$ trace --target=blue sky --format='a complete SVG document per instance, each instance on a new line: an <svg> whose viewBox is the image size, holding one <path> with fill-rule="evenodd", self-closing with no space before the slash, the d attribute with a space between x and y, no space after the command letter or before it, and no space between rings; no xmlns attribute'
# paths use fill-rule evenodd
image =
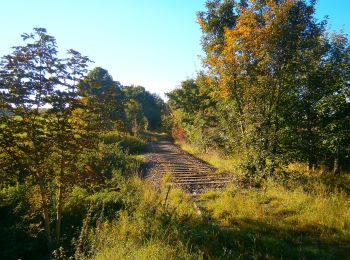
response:
<svg viewBox="0 0 350 260"><path fill-rule="evenodd" d="M47 29L49 34L55 36L60 52L72 47L96 62L91 67L100 66L108 70L114 79L125 85L135 84L145 86L147 90L157 93L164 97L163 93L174 89L183 80L194 76L201 66L199 57L202 53L200 43L201 32L196 21L196 12L204 9L205 0L61 0L0 0L0 5L2 11L0 29L0 56L10 53L10 47L21 43L20 35L24 32L31 32L33 27L43 27ZM350 0L318 0L317 18L321 18L329 14L330 29L338 29L344 26L345 32L350 34L350 18L348 12L350 5Z"/></svg>

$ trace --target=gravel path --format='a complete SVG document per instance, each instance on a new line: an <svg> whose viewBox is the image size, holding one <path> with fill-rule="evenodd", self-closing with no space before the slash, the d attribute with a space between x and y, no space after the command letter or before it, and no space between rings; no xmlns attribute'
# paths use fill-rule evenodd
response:
<svg viewBox="0 0 350 260"><path fill-rule="evenodd" d="M160 190L161 186L162 178L166 173L171 173L172 177L171 182L172 185L182 188L187 192L194 195L201 193L209 189L215 189L224 187L228 183L233 181L228 174L217 174L215 168L203 162L187 153L169 141L159 141L150 143L150 152L146 154L148 161L146 168L146 174L145 178L156 186L156 188Z"/></svg>

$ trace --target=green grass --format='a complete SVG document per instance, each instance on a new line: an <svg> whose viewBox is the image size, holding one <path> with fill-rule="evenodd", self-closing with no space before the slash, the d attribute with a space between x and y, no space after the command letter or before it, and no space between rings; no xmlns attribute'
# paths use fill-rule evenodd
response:
<svg viewBox="0 0 350 260"><path fill-rule="evenodd" d="M224 156L221 154L215 151L211 151L207 153L204 153L199 149L193 145L190 144L185 142L180 141L176 141L175 144L185 151L204 161L217 168L219 172L228 172L233 173L238 176L242 176L241 173L239 166L240 160L238 156L234 157L235 156Z"/></svg>
<svg viewBox="0 0 350 260"><path fill-rule="evenodd" d="M291 189L271 181L264 183L261 189L242 189L231 185L222 191L209 191L201 196L201 201L196 203L202 211L199 212L192 199L181 190L172 188L168 189L167 181L171 177L167 175L164 179L162 192L158 193L150 186L135 176L124 184L124 188L115 194L120 199L123 206L115 214L114 218L100 222L95 228L91 228L88 237L90 249L87 259L235 259L239 258L248 259L348 259L350 250L350 201L348 195L343 192L329 192L326 188L321 186L311 192L300 187Z"/></svg>
<svg viewBox="0 0 350 260"><path fill-rule="evenodd" d="M118 212L115 220L102 222L90 235L93 253L89 258L100 259L234 259L240 258L247 259L348 259L350 250L350 203L349 198L344 192L337 192L329 193L326 189L320 188L312 192L306 192L302 188L288 189L273 182L266 182L261 189L242 189L232 186L227 187L224 191L209 191L201 196L201 202L197 202L201 209L200 215L191 198L178 189L167 190L165 180L162 193L158 193L138 178L134 178L128 185L129 195L119 196L128 202L125 209Z"/></svg>
<svg viewBox="0 0 350 260"><path fill-rule="evenodd" d="M82 250L76 253L77 259L347 259L350 255L350 199L346 189L339 184L347 185L348 176L328 177L319 172L308 175L291 167L286 178L282 182L279 178L266 180L259 188L244 188L232 185L221 191L209 191L201 195L197 203L181 190L169 186L172 176L166 173L163 178L161 192L157 192L135 174L124 178L118 178L113 182L116 186L111 190L101 191L91 197L94 205L100 205L91 221L85 221L87 230L82 237ZM234 158L223 158L217 153L203 154L192 146L181 144L185 150L214 165L221 171L228 171L234 174L239 160ZM144 161L143 155L131 155L135 160Z"/></svg>
<svg viewBox="0 0 350 260"><path fill-rule="evenodd" d="M290 258L345 259L349 257L350 247L350 201L348 196L342 192L330 193L321 188L313 192L305 192L301 187L291 190L272 182L268 182L263 185L263 189L247 189L243 190L232 186L221 192L209 192L203 195L204 207L210 217L221 226L229 230L235 243L234 249L242 255L249 257L268 258Z"/></svg>
<svg viewBox="0 0 350 260"><path fill-rule="evenodd" d="M170 135L166 133L153 131L148 130L146 131L145 131L141 134L143 138L149 142L154 141L169 140L171 139Z"/></svg>
<svg viewBox="0 0 350 260"><path fill-rule="evenodd" d="M286 170L286 175L277 178L266 180L259 189L253 188L241 188L231 185L223 191L209 191L201 196L203 212L210 223L216 223L219 228L218 234L226 234L230 241L225 244L226 249L235 258L300 259L350 259L350 174L344 174L337 177L321 168L311 174L305 173L306 165L298 164L292 164ZM239 155L235 158L225 157L213 151L205 154L192 145L184 143L177 143L181 148L199 158L217 167L219 171L226 171L241 177L239 169Z"/></svg>
<svg viewBox="0 0 350 260"><path fill-rule="evenodd" d="M121 197L125 204L124 210L116 211L116 218L111 221L105 221L99 224L95 229L91 229L88 239L90 244L91 253L89 258L94 259L197 259L198 255L181 239L181 223L197 221L198 217L190 197L181 191L176 189L166 190L160 194L156 192L148 185L138 178L134 177L127 183L127 187Z"/></svg>

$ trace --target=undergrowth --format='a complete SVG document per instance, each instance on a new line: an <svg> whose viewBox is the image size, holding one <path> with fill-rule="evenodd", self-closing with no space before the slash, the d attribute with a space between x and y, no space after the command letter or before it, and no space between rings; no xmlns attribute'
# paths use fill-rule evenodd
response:
<svg viewBox="0 0 350 260"><path fill-rule="evenodd" d="M202 206L207 218L228 233L231 241L227 249L236 257L262 259L260 258L275 259L347 259L350 255L350 200L349 195L350 179L348 174L337 176L327 172L318 170L311 173L306 173L304 165L291 165L282 172L264 180L258 188L245 185L245 189L240 186L231 185L223 191L209 191L202 195ZM190 144L178 143L183 149L201 159L217 167L219 171L229 172L242 180L243 175L239 174L239 158L223 158L220 154L213 152L205 154Z"/></svg>
<svg viewBox="0 0 350 260"><path fill-rule="evenodd" d="M233 186L228 187L222 192L210 192L203 194L203 198L206 202L205 207L212 219L231 231L232 237L236 244L235 249L240 252L241 256L264 258L321 259L345 259L349 257L350 247L350 199L344 192L337 192L329 193L322 186L312 192L306 192L301 188L289 189L268 180L260 189L239 189Z"/></svg>
<svg viewBox="0 0 350 260"><path fill-rule="evenodd" d="M324 175L297 173L293 170L282 176L265 180L258 189L231 185L220 191L209 191L202 195L196 202L184 192L169 185L172 175L166 174L163 179L161 192L157 192L148 184L139 177L137 164L131 164L128 175L119 170L112 170L112 176L106 187L92 194L79 187L74 188L65 206L73 217L75 211L77 216L86 215L79 233L73 242L75 251L73 254L76 259L245 259L345 259L349 257L350 247L350 202L348 193L336 183L334 178L325 178ZM209 157L217 163L219 170L226 171L230 161L235 161L226 157L224 164L218 155ZM64 259L68 254L64 250L56 252L55 259ZM135 155L131 158L143 158Z"/></svg>
<svg viewBox="0 0 350 260"><path fill-rule="evenodd" d="M118 196L122 205L121 209L115 212L113 219L108 219L104 217L95 227L82 234L81 241L85 241L85 246L77 245L76 257L82 259L197 259L198 255L187 246L186 242L181 239L181 225L185 223L188 225L192 222L197 222L197 217L190 198L180 190L167 190L163 193L159 194L137 177L133 178L125 182L126 187ZM87 219L84 225L89 226L89 219Z"/></svg>

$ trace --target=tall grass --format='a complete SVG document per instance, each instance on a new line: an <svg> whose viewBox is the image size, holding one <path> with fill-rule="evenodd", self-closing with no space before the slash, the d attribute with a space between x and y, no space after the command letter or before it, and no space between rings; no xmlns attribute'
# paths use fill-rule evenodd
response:
<svg viewBox="0 0 350 260"><path fill-rule="evenodd" d="M225 156L216 151L212 150L205 153L200 149L193 145L182 141L176 141L175 143L182 149L190 154L191 154L205 162L206 162L217 168L219 172L228 172L235 173L238 177L242 177L242 176L239 165L240 165L240 160L239 156Z"/></svg>
<svg viewBox="0 0 350 260"><path fill-rule="evenodd" d="M220 233L226 232L231 242L226 245L232 256L239 258L262 258L273 259L277 258L298 259L350 259L350 175L346 174L335 176L323 168L317 169L311 173L306 173L306 165L294 163L285 168L282 172L263 181L260 188L243 188L239 186L231 185L223 191L209 191L201 196L203 210L208 220L220 226ZM193 145L179 142L180 147L195 156L215 166L221 171L229 171L240 179L242 175L239 168L240 156L225 157L214 151L204 153Z"/></svg>
<svg viewBox="0 0 350 260"><path fill-rule="evenodd" d="M96 228L92 228L88 234L89 248L84 254L80 254L78 258L105 259L197 259L198 254L187 247L186 243L180 238L181 234L179 227L185 221L195 221L197 217L190 198L180 190L168 190L159 194L137 177L134 177L126 183L127 187L120 197L124 204L123 209L115 212L115 218L111 221L105 220L97 225Z"/></svg>
<svg viewBox="0 0 350 260"><path fill-rule="evenodd" d="M192 198L179 189L172 188L169 184L173 176L166 174L163 179L161 192L157 192L150 186L139 178L136 174L112 179L114 189L100 192L91 196L93 204L100 205L94 213L87 216L80 239L81 245L74 256L78 259L242 259L348 259L350 250L350 201L348 193L337 184L331 185L336 179L324 179L323 175L298 173L294 169L290 171L282 181L278 178L269 179L262 183L260 188L244 188L232 185L221 191L209 191L201 196L195 204ZM213 164L222 171L235 171L238 159L221 157L213 152L208 155L204 155L188 146L186 150Z"/></svg>
<svg viewBox="0 0 350 260"><path fill-rule="evenodd" d="M275 258L334 258L345 259L350 256L350 199L344 192L335 192L331 193L322 187L309 193L301 188L289 189L270 181L263 185L263 189L248 189L244 190L231 186L222 192L209 192L203 195L205 202L205 208L210 216L221 225L232 231L233 238L240 247L236 248L244 255L253 256Z"/></svg>

